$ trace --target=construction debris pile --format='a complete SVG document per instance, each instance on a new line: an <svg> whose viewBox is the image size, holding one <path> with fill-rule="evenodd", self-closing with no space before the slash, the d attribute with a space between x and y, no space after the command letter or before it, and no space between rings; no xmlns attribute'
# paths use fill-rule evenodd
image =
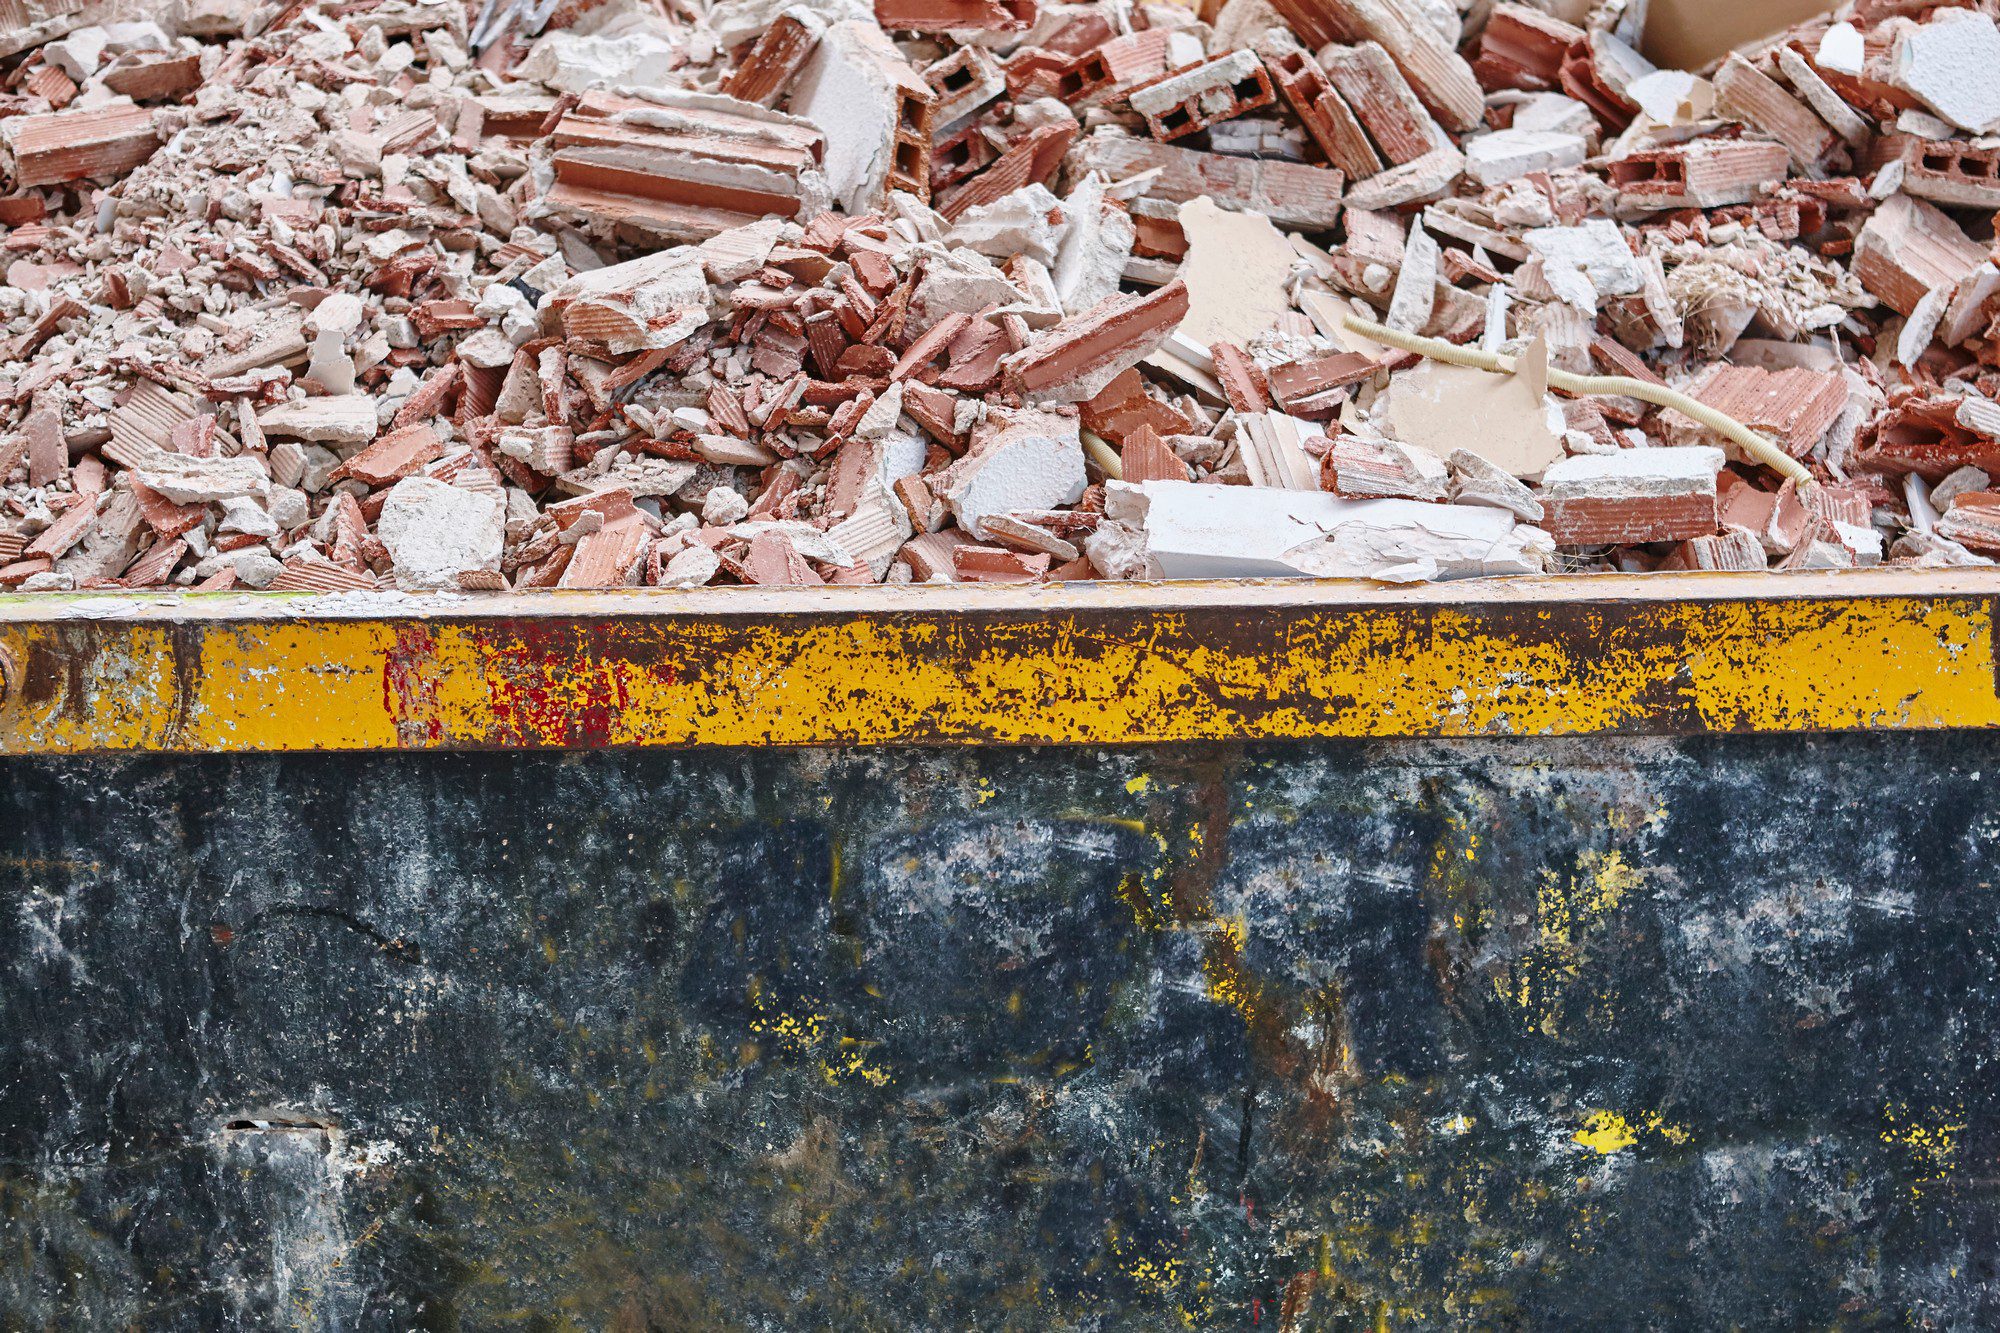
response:
<svg viewBox="0 0 2000 1333"><path fill-rule="evenodd" d="M1415 579L1518 572L1986 563L2000 548L1999 36L1991 8L1861 0L1694 73L1655 68L1639 54L1640 1L1232 0L1217 4L982 0L346 0L8 0L0 15L0 588L462 589L1309 575Z"/></svg>

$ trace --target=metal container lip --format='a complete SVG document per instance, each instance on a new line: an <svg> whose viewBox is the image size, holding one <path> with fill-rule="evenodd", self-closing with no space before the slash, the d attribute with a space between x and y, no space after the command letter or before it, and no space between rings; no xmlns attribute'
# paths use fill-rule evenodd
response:
<svg viewBox="0 0 2000 1333"><path fill-rule="evenodd" d="M1325 609L1407 606L1502 607L1544 602L1570 606L1638 602L1782 601L1803 598L2000 596L2000 566L1938 569L1882 568L1787 572L1688 572L1521 575L1401 584L1357 580L1292 578L1159 581L1087 581L1026 585L968 584L532 590L475 593L375 591L313 592L102 590L0 594L0 624L79 620L162 621L453 619L619 616L729 617L783 614L865 615L964 611L1055 614L1082 610Z"/></svg>

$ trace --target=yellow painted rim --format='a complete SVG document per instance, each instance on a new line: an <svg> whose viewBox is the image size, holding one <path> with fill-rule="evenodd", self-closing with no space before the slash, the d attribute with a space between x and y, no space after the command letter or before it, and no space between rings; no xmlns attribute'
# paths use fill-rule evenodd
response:
<svg viewBox="0 0 2000 1333"><path fill-rule="evenodd" d="M899 744L1118 744L1372 737L1554 736L1988 727L2000 724L1992 631L2000 571L1876 571L1815 575L1563 576L1398 588L1316 581L907 588L736 589L415 597L388 594L18 595L0 599L0 754Z"/></svg>

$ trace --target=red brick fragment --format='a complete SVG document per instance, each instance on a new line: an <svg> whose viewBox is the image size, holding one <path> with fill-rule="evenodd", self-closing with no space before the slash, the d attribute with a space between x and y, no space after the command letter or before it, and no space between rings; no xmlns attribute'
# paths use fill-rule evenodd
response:
<svg viewBox="0 0 2000 1333"><path fill-rule="evenodd" d="M1084 427L1116 446L1121 446L1130 433L1143 426L1150 427L1160 436L1194 433L1195 424L1178 410L1146 393L1142 376L1135 368L1121 373L1094 397L1081 405L1081 420Z"/></svg>
<svg viewBox="0 0 2000 1333"><path fill-rule="evenodd" d="M1758 141L1708 139L1669 148L1641 150L1608 161L1608 172L1624 203L1652 209L1701 208L1749 202L1768 183L1784 179L1790 156L1782 144Z"/></svg>
<svg viewBox="0 0 2000 1333"><path fill-rule="evenodd" d="M784 11L767 27L749 52L723 83L722 90L728 95L763 106L773 106L789 87L811 55L818 39L818 28L810 28L793 14Z"/></svg>
<svg viewBox="0 0 2000 1333"><path fill-rule="evenodd" d="M938 211L949 220L956 220L971 208L991 203L1027 185L1044 181L1054 173L1077 134L1076 122L1041 126L1011 145L992 166L954 190L938 204Z"/></svg>
<svg viewBox="0 0 2000 1333"><path fill-rule="evenodd" d="M1003 363L1003 383L1008 391L1025 395L1059 389L1080 380L1137 348L1150 350L1186 317L1189 301L1186 284L1178 278L1148 296L1119 295L1108 298L1081 316L1066 321Z"/></svg>
<svg viewBox="0 0 2000 1333"><path fill-rule="evenodd" d="M1241 413L1258 413L1268 411L1270 407L1265 373L1253 363L1243 349L1233 343L1217 342L1210 347L1216 377L1231 408Z"/></svg>
<svg viewBox="0 0 2000 1333"><path fill-rule="evenodd" d="M1125 91L1125 100L1144 117L1153 136L1161 142L1170 142L1205 130L1213 125L1271 105L1277 97L1269 74L1253 51L1236 50L1155 77Z"/></svg>
<svg viewBox="0 0 2000 1333"><path fill-rule="evenodd" d="M1036 581L1047 573L1052 559L1045 553L1024 553L1000 547L967 543L957 546L952 550L953 572L956 579L965 582L1020 583Z"/></svg>
<svg viewBox="0 0 2000 1333"><path fill-rule="evenodd" d="M1370 142L1360 121L1311 54L1295 48L1264 57L1274 83L1329 162L1355 180L1365 179L1384 169L1383 161Z"/></svg>
<svg viewBox="0 0 2000 1333"><path fill-rule="evenodd" d="M1504 89L1547 91L1557 87L1565 54L1587 36L1582 29L1535 8L1504 2L1494 5L1480 39L1479 53L1471 66L1481 85L1489 91Z"/></svg>
<svg viewBox="0 0 2000 1333"><path fill-rule="evenodd" d="M1036 0L873 0L876 21L886 30L941 33L957 30L1016 31L1034 23L1038 10Z"/></svg>
<svg viewBox="0 0 2000 1333"><path fill-rule="evenodd" d="M1704 369L1686 391L1701 403L1775 438L1793 457L1804 457L1817 444L1847 405L1848 392L1844 378L1838 373L1824 373L1795 366L1771 372L1758 367L1716 363ZM1680 414L1669 411L1664 419L1672 436L1687 443L1706 443L1707 428Z"/></svg>
<svg viewBox="0 0 2000 1333"><path fill-rule="evenodd" d="M1151 481L1188 481L1192 479L1189 470L1172 449L1149 425L1141 424L1127 435L1120 451L1121 480L1135 484Z"/></svg>
<svg viewBox="0 0 2000 1333"><path fill-rule="evenodd" d="M444 449L443 443L428 425L420 424L393 430L379 437L336 469L332 475L333 481L351 477L373 486L383 486L414 474L426 464L442 456Z"/></svg>
<svg viewBox="0 0 2000 1333"><path fill-rule="evenodd" d="M411 309L410 316L420 336L426 339L434 338L447 331L469 331L485 327L486 319L476 313L471 302L462 298L419 303Z"/></svg>
<svg viewBox="0 0 2000 1333"><path fill-rule="evenodd" d="M48 408L30 412L22 427L27 441L27 455L30 485L37 487L47 486L62 476L68 465L68 450L58 414Z"/></svg>
<svg viewBox="0 0 2000 1333"><path fill-rule="evenodd" d="M1330 51L1322 63L1329 80L1367 130L1384 159L1393 164L1409 163L1447 144L1442 132L1384 48L1371 41Z"/></svg>
<svg viewBox="0 0 2000 1333"><path fill-rule="evenodd" d="M1271 368L1265 375L1270 394L1289 413L1315 419L1331 415L1345 396L1340 391L1375 374L1382 366L1372 358L1358 353L1338 352L1304 361L1294 362Z"/></svg>

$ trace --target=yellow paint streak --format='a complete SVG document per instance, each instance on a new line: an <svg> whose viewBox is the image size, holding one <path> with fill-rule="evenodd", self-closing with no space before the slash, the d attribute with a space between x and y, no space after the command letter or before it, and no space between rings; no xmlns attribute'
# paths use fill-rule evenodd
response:
<svg viewBox="0 0 2000 1333"><path fill-rule="evenodd" d="M1509 969L1495 978L1500 993L1528 1012L1535 1028L1555 1036L1564 993L1580 974L1587 939L1610 919L1625 896L1643 883L1643 872L1630 864L1619 850L1585 852L1579 856L1576 870L1565 877L1545 870L1537 889L1537 943Z"/></svg>
<svg viewBox="0 0 2000 1333"><path fill-rule="evenodd" d="M1667 1121L1657 1112L1639 1112L1629 1117L1613 1110L1598 1110L1586 1117L1581 1128L1572 1135L1573 1141L1602 1155L1608 1155L1630 1148L1645 1138L1655 1138L1673 1146L1685 1145L1693 1137L1686 1127Z"/></svg>
<svg viewBox="0 0 2000 1333"><path fill-rule="evenodd" d="M1574 1141L1600 1154L1607 1155L1629 1148L1638 1141L1637 1135L1628 1121L1614 1111L1597 1111L1586 1119L1584 1126L1573 1135Z"/></svg>
<svg viewBox="0 0 2000 1333"><path fill-rule="evenodd" d="M1240 919L1217 918L1210 924L1217 936L1216 945L1204 951L1203 966L1208 996L1212 1001L1233 1007L1247 1024L1255 1022L1261 988L1242 963L1247 936L1247 925Z"/></svg>
<svg viewBox="0 0 2000 1333"><path fill-rule="evenodd" d="M1966 1126L1957 1111L1934 1108L1927 1114L1914 1114L1907 1106L1893 1105L1884 1110L1888 1126L1880 1135L1883 1142L1903 1149L1909 1157L1914 1179L1911 1189L1912 1197L1921 1197L1925 1188L1945 1179L1955 1167L1958 1149L1958 1136Z"/></svg>
<svg viewBox="0 0 2000 1333"><path fill-rule="evenodd" d="M0 605L0 645L44 677L0 710L0 753L157 750L248 751L491 746L870 743L912 740L982 743L1084 743L1353 736L1577 735L1653 727L1764 731L2000 725L1987 598L1854 596L1774 601L1646 602L1614 619L1582 602L1556 615L1533 603L1490 614L1476 604L1269 608L1240 634L1218 638L1175 609L968 619L952 611L860 617L813 610L765 617L570 619L559 602L524 620L192 620L174 629L159 621L24 619L32 598Z"/></svg>

